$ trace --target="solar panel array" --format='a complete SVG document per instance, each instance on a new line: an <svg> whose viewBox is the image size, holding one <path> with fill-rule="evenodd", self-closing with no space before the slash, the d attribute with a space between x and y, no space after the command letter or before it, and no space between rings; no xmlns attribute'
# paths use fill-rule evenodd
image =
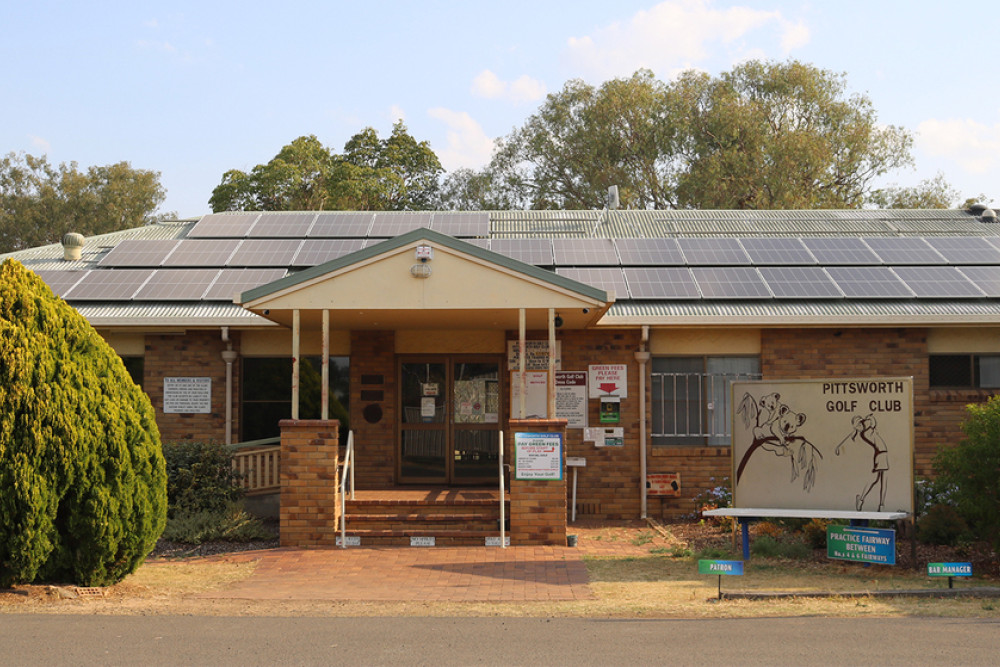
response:
<svg viewBox="0 0 1000 667"><path fill-rule="evenodd" d="M1000 238L961 236L882 236L613 238L491 237L490 214L450 212L322 212L254 213L216 213L200 219L183 239L122 240L89 271L41 271L41 275L57 294L72 301L229 301L242 291L277 280L293 270L319 265L418 228L429 228L514 259L614 293L617 299L650 300L720 299L724 300L935 299L1000 298Z"/></svg>

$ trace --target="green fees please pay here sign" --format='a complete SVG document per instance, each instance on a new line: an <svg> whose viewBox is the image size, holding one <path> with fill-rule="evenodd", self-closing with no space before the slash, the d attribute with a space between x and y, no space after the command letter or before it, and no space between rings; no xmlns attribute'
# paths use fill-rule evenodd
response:
<svg viewBox="0 0 1000 667"><path fill-rule="evenodd" d="M890 529L855 528L846 526L830 525L827 529L827 536L828 558L888 565L895 565L895 531Z"/></svg>

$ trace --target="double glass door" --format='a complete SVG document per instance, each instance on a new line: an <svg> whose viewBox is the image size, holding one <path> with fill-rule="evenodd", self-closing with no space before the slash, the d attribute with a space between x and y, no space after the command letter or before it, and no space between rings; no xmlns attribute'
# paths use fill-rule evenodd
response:
<svg viewBox="0 0 1000 667"><path fill-rule="evenodd" d="M462 485L489 484L497 480L499 441L504 397L500 358L484 357L436 357L400 359L399 366L399 386L400 390L398 475L401 483L449 484Z"/></svg>

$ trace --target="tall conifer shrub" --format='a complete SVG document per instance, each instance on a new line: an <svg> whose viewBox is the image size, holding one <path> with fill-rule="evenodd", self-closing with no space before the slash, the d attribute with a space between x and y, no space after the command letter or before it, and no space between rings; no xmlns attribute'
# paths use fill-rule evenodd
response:
<svg viewBox="0 0 1000 667"><path fill-rule="evenodd" d="M152 549L166 521L166 474L154 412L147 396L132 382L119 357L82 316L53 294L41 279L11 259L0 264L0 587L39 580L73 582L87 587L115 583L136 569Z"/></svg>

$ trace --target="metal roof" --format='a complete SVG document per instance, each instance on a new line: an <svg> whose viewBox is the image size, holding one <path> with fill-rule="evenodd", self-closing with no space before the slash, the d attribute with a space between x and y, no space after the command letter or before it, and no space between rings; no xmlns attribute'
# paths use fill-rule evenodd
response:
<svg viewBox="0 0 1000 667"><path fill-rule="evenodd" d="M683 239L714 239L795 238L861 238L923 237L930 245L939 242L933 237L978 237L986 250L1000 247L1000 224L991 224L965 210L803 210L787 211L625 210L585 211L494 211L476 214L489 216L488 235L464 240L477 246L475 253L494 258L495 247L489 250L491 240L578 238L629 239ZM877 302L860 298L801 299L790 301L772 298L715 299L704 297L652 300L622 292L602 323L641 323L665 326L693 323L734 323L759 325L801 323L890 325L903 323L1000 324L1000 300L988 279L993 268L1000 277L1000 262L963 260L948 263L976 265L979 289L966 298L893 299L887 293ZM70 288L66 299L95 324L130 326L215 325L272 326L234 304L199 302L145 302L123 298L113 303L97 294L97 300L75 302ZM80 261L65 261L59 243L1 255L0 260L14 258L33 271L122 271L126 265L109 260L102 265L101 260L122 241L131 240L135 246L145 241L187 240L201 219L164 222L87 238ZM304 244L338 237L342 218L345 237L368 246L354 255L336 256L331 262L351 262L378 250L374 244L385 241L347 226L358 212L323 212L324 226L313 241L312 225L299 225L294 233L278 219L289 212L251 213L255 225L208 225L195 235L200 239L228 239L235 248L247 241L261 245L299 239ZM576 265L555 260L524 269L532 273L542 271L548 280L562 280L551 270ZM401 212L391 216L406 228L406 216L422 220L452 212ZM288 267L290 281L302 280L320 267L307 268L299 264ZM803 260L779 255L779 259L752 263L753 267L792 265ZM244 212L212 214L214 221L249 217ZM894 263L880 258L859 262L889 266ZM227 257L200 266L226 266ZM149 265L150 269L166 268L167 264ZM693 266L692 260L683 260L679 265ZM827 270L835 264L817 262ZM276 229L274 239L264 232ZM275 224L263 225L270 217ZM623 259L619 266L632 265ZM592 259L585 265L597 267Z"/></svg>

